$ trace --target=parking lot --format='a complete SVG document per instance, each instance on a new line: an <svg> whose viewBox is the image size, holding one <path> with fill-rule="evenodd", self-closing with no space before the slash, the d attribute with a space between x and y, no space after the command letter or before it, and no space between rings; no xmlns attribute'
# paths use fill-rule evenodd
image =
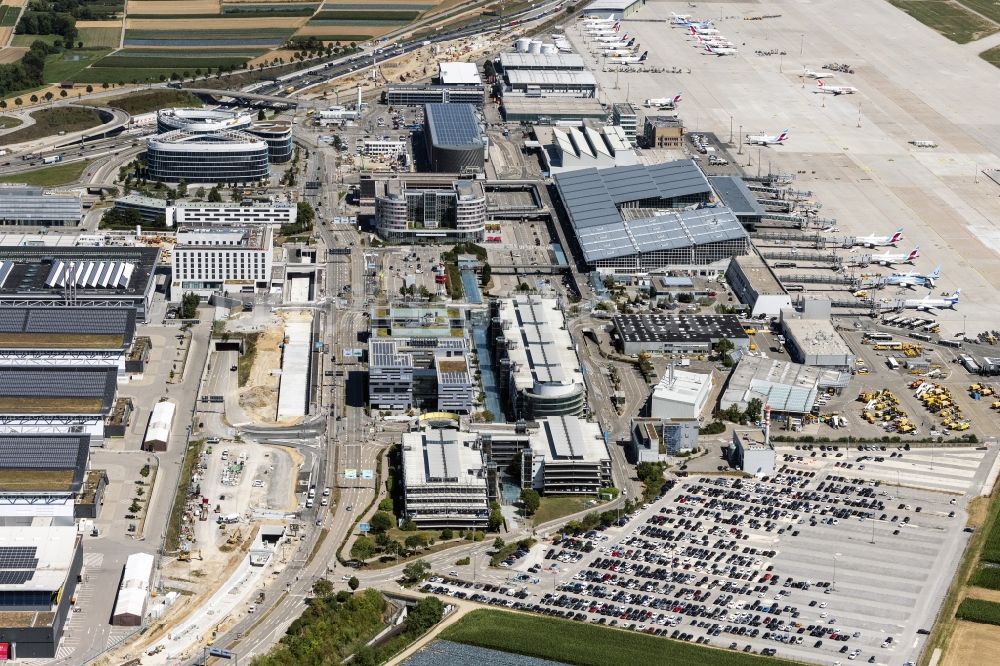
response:
<svg viewBox="0 0 1000 666"><path fill-rule="evenodd" d="M459 580L455 572L433 578L426 590L481 602L640 631L725 648L827 664L852 661L899 666L917 657L924 631L929 628L966 541L964 506L979 491L996 456L996 449L909 450L893 447L818 447L778 449L778 471L771 478L703 477L677 479L660 499L608 529L539 544L505 571L507 582L471 582Z"/></svg>

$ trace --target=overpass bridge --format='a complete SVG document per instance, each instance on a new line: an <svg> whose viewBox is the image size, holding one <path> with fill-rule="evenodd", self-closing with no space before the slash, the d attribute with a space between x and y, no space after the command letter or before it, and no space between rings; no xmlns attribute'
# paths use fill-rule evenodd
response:
<svg viewBox="0 0 1000 666"><path fill-rule="evenodd" d="M236 90L186 87L181 87L176 89L200 95L222 98L226 97L251 101L264 102L294 107L319 107L318 100L308 100L249 92Z"/></svg>

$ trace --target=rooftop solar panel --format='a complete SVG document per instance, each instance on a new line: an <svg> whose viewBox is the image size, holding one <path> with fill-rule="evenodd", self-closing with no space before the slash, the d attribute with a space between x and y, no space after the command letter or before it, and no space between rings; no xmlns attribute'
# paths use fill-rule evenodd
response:
<svg viewBox="0 0 1000 666"><path fill-rule="evenodd" d="M463 104L443 103L443 104L425 104L425 116L432 144L436 146L472 147L482 145L482 134L474 106L470 104Z"/></svg>

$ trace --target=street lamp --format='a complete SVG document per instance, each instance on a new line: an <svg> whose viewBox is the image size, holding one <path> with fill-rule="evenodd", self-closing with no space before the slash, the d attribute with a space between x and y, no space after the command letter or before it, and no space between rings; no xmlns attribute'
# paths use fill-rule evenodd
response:
<svg viewBox="0 0 1000 666"><path fill-rule="evenodd" d="M833 558L833 573L831 589L832 591L836 591L836 576L837 558L842 554L838 553L834 553Z"/></svg>
<svg viewBox="0 0 1000 666"><path fill-rule="evenodd" d="M742 132L742 125L739 125L739 135L740 139L738 151L738 154L742 155L742 147L743 143Z"/></svg>

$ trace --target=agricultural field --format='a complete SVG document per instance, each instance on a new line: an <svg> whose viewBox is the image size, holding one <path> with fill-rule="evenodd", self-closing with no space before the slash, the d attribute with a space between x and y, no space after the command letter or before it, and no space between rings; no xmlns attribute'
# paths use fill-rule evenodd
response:
<svg viewBox="0 0 1000 666"><path fill-rule="evenodd" d="M80 73L88 67L96 63L109 53L109 49L77 50L76 49L47 56L43 78L46 83L55 83L67 80L77 80Z"/></svg>
<svg viewBox="0 0 1000 666"><path fill-rule="evenodd" d="M189 14L220 14L220 4L218 0L173 0L169 1L157 0L129 0L128 5L128 15L163 15L167 17Z"/></svg>
<svg viewBox="0 0 1000 666"><path fill-rule="evenodd" d="M965 9L960 5L949 0L888 0L891 4L954 42L962 44L977 40L994 33L1000 30L1000 26Z"/></svg>
<svg viewBox="0 0 1000 666"><path fill-rule="evenodd" d="M163 30L143 29L127 29L125 35L125 45L136 47L199 47L203 48L222 47L240 47L255 46L268 47L281 45L291 36L293 29L262 26L258 28L228 30L224 29L198 29L193 26L204 23L200 21L193 21L191 27L184 29Z"/></svg>
<svg viewBox="0 0 1000 666"><path fill-rule="evenodd" d="M0 26L7 27L15 26L21 10L20 6L14 6L4 3L0 5Z"/></svg>
<svg viewBox="0 0 1000 666"><path fill-rule="evenodd" d="M688 666L780 666L793 663L785 660L704 647L684 642L590 624L581 624L568 620L486 609L472 611L441 632L440 639L581 666L603 666L611 661L619 666L645 666L652 663L681 664Z"/></svg>
<svg viewBox="0 0 1000 666"><path fill-rule="evenodd" d="M993 602L980 599L967 598L962 601L956 613L957 619L986 624L1000 625L1000 603Z"/></svg>
<svg viewBox="0 0 1000 666"><path fill-rule="evenodd" d="M97 21L87 22L81 21L76 23L79 35L78 39L84 43L84 48L117 48L121 37L121 23L114 21Z"/></svg>
<svg viewBox="0 0 1000 666"><path fill-rule="evenodd" d="M394 27L373 28L369 27L360 33L358 26L345 26L344 25L309 25L298 30L292 40L303 38L313 37L325 42L339 42L343 43L354 42L363 42L392 31Z"/></svg>
<svg viewBox="0 0 1000 666"><path fill-rule="evenodd" d="M140 50L126 49L109 54L92 66L96 68L119 68L164 69L217 68L221 66L241 65L248 60L262 54L261 50L223 50L204 53L176 50Z"/></svg>
<svg viewBox="0 0 1000 666"><path fill-rule="evenodd" d="M0 48L0 64L8 64L19 60L27 52L28 48L26 47L21 47L11 46L13 47Z"/></svg>

